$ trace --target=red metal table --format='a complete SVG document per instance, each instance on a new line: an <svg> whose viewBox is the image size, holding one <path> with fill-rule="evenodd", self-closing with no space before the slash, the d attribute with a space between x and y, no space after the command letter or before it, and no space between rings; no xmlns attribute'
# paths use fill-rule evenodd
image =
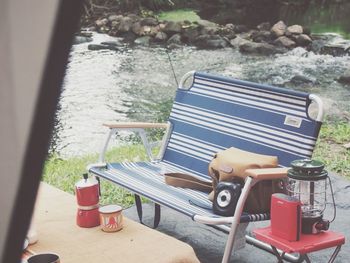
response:
<svg viewBox="0 0 350 263"><path fill-rule="evenodd" d="M277 262L283 262L283 253L298 253L302 256L301 258L307 262L311 262L307 254L313 252L328 248L336 247L331 257L328 262L330 263L334 261L340 250L342 245L345 243L345 237L341 234L329 231L322 232L318 234L308 234L310 235L301 234L299 241L292 242L275 236L271 233L271 227L267 227L254 230L257 239L271 245L274 252L279 261ZM281 254L279 253L277 249L278 249L284 252Z"/></svg>

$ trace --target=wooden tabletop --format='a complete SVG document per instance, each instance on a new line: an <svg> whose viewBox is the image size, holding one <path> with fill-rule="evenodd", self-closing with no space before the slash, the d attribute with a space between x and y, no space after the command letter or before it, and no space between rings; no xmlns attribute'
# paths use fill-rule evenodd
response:
<svg viewBox="0 0 350 263"><path fill-rule="evenodd" d="M118 232L110 233L103 232L100 227L90 228L80 228L75 224L77 207L75 197L42 182L40 188L34 214L34 225L38 234L38 242L28 248L35 253L46 252L50 251L59 255L62 263L91 262L101 262L105 263L114 262L124 262L128 263L135 262L168 262L197 263L199 262L193 250L189 245L169 236L135 222L124 217L124 226L122 230Z"/></svg>

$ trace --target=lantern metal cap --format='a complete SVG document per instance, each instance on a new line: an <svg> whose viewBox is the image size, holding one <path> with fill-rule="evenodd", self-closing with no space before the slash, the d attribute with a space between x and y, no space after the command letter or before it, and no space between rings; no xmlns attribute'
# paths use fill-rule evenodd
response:
<svg viewBox="0 0 350 263"><path fill-rule="evenodd" d="M296 160L291 162L291 167L293 168L288 170L288 177L299 180L309 180L313 181L322 180L328 177L328 173L324 168L324 164L320 161L308 159L302 159L300 160Z"/></svg>

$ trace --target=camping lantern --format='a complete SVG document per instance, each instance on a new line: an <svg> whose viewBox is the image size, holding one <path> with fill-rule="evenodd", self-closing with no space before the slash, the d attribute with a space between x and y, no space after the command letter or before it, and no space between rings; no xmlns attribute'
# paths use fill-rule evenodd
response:
<svg viewBox="0 0 350 263"><path fill-rule="evenodd" d="M335 209L334 197L330 180L328 176L328 172L324 169L324 164L319 161L307 159L297 160L290 163L292 168L288 170L288 181L287 190L289 195L300 200L301 204L302 220L302 233L307 234L316 234L323 230L328 230L329 226L329 220L324 220L323 216L326 206L327 179L328 179L332 193L333 204Z"/></svg>

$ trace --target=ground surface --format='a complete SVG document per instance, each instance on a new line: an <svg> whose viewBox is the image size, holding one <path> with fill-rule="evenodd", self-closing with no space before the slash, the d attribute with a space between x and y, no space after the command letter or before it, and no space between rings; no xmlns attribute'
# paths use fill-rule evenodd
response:
<svg viewBox="0 0 350 263"><path fill-rule="evenodd" d="M225 234L210 227L193 222L190 218L185 216L170 209L162 208L162 218L158 230L172 236L189 244L193 247L200 261L204 263L212 263L221 262L222 256L224 250L226 238ZM342 248L335 262L342 263L350 262L350 180L344 178L336 175L331 175L335 196L335 200L337 204L337 216L335 221L331 225L331 230L343 233L346 237L346 243ZM276 258L268 253L247 244L245 248L235 253L231 258L231 262L243 263L254 262L264 263L277 262ZM324 250L320 252L310 254L311 261L319 263L327 262L333 250ZM151 223L152 221L153 206L150 204L144 204L144 215L145 221ZM125 214L131 219L138 220L135 206L125 210ZM328 201L327 212L325 218L331 219L333 215L331 203L331 198L328 197ZM250 224L249 229L258 225L256 224Z"/></svg>

